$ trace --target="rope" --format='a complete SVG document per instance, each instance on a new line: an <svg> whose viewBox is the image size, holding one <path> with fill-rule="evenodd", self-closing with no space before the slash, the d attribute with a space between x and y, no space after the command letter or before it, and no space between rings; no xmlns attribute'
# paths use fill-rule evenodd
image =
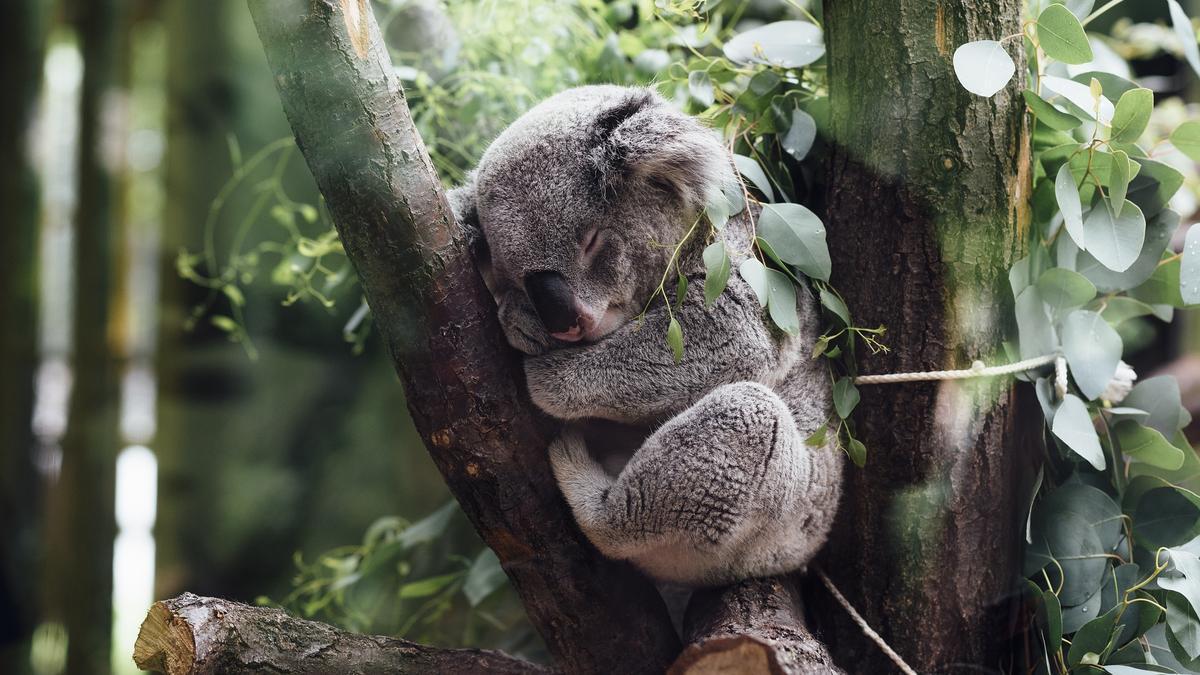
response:
<svg viewBox="0 0 1200 675"><path fill-rule="evenodd" d="M814 568L814 570L825 586L854 622L867 637L878 646L893 663L906 675L918 675L916 671L904 661L900 655L893 650L879 634L875 632L836 587L828 576L819 568Z"/></svg>
<svg viewBox="0 0 1200 675"><path fill-rule="evenodd" d="M1058 355L1047 355L1000 366L986 367L982 361L975 361L970 369L916 372L857 376L854 380L855 384L884 384L926 381L954 380L1014 374L1054 363Z"/></svg>

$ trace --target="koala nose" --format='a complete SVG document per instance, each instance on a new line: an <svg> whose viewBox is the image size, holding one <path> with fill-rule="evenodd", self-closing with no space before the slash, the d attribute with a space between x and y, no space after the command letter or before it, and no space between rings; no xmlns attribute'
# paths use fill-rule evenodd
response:
<svg viewBox="0 0 1200 675"><path fill-rule="evenodd" d="M553 334L561 334L570 333L572 328L578 327L579 318L573 293L565 278L561 274L551 271L542 271L526 275L525 287L539 317L548 331Z"/></svg>

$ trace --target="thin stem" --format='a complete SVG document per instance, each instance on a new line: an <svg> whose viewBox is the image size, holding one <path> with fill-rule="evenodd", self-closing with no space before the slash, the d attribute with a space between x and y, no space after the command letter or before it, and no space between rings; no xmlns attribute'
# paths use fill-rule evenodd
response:
<svg viewBox="0 0 1200 675"><path fill-rule="evenodd" d="M1086 27L1090 22L1099 17L1122 2L1124 0L1112 0L1093 12L1082 21L1081 25Z"/></svg>

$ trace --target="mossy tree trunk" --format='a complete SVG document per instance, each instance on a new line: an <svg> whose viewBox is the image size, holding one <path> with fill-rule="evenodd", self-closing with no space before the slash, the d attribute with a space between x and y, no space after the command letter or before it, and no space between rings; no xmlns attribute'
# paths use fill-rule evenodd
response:
<svg viewBox="0 0 1200 675"><path fill-rule="evenodd" d="M34 395L34 373L37 360L36 326L37 316L37 243L40 213L39 187L30 152L29 132L41 80L44 43L44 9L42 0L9 0L0 6L0 91L6 92L7 102L0 109L0 204L5 205L4 225L0 229L0 316L6 324L0 335L0 447L0 543L0 672L23 673L28 662L27 641L35 619L37 577L36 555L40 529L40 480L33 464L33 437L31 423Z"/></svg>
<svg viewBox="0 0 1200 675"><path fill-rule="evenodd" d="M1028 222L1029 160L1024 111L1017 81L990 100L970 95L957 83L951 62L955 47L972 40L997 39L1020 32L1020 0L825 0L834 149L829 170L828 226L837 283L862 326L886 325L889 354L858 354L860 373L880 373L969 367L973 360L1005 363L1002 345L1011 304L1006 271L1022 249ZM969 666L995 669L1001 664L1019 553L1019 450L1015 437L1012 379L999 379L864 387L856 415L858 435L869 449L866 468L848 472L848 488L824 565L840 587L886 640L920 672L943 672ZM887 672L893 667L838 608L823 613L834 618L834 653L856 672Z"/></svg>

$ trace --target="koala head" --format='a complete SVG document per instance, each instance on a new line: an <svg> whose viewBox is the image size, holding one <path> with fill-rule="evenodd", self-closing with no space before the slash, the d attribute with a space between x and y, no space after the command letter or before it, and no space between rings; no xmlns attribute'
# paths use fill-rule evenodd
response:
<svg viewBox="0 0 1200 675"><path fill-rule="evenodd" d="M599 340L640 313L658 285L675 244L699 216L708 195L736 181L727 151L713 132L674 108L651 89L610 86L589 86L568 90L543 102L518 119L491 144L467 185L452 192L451 201L460 220L475 219L487 245L490 259L484 267L485 280L498 303L500 318L511 344L525 353L536 354L566 344Z"/></svg>

